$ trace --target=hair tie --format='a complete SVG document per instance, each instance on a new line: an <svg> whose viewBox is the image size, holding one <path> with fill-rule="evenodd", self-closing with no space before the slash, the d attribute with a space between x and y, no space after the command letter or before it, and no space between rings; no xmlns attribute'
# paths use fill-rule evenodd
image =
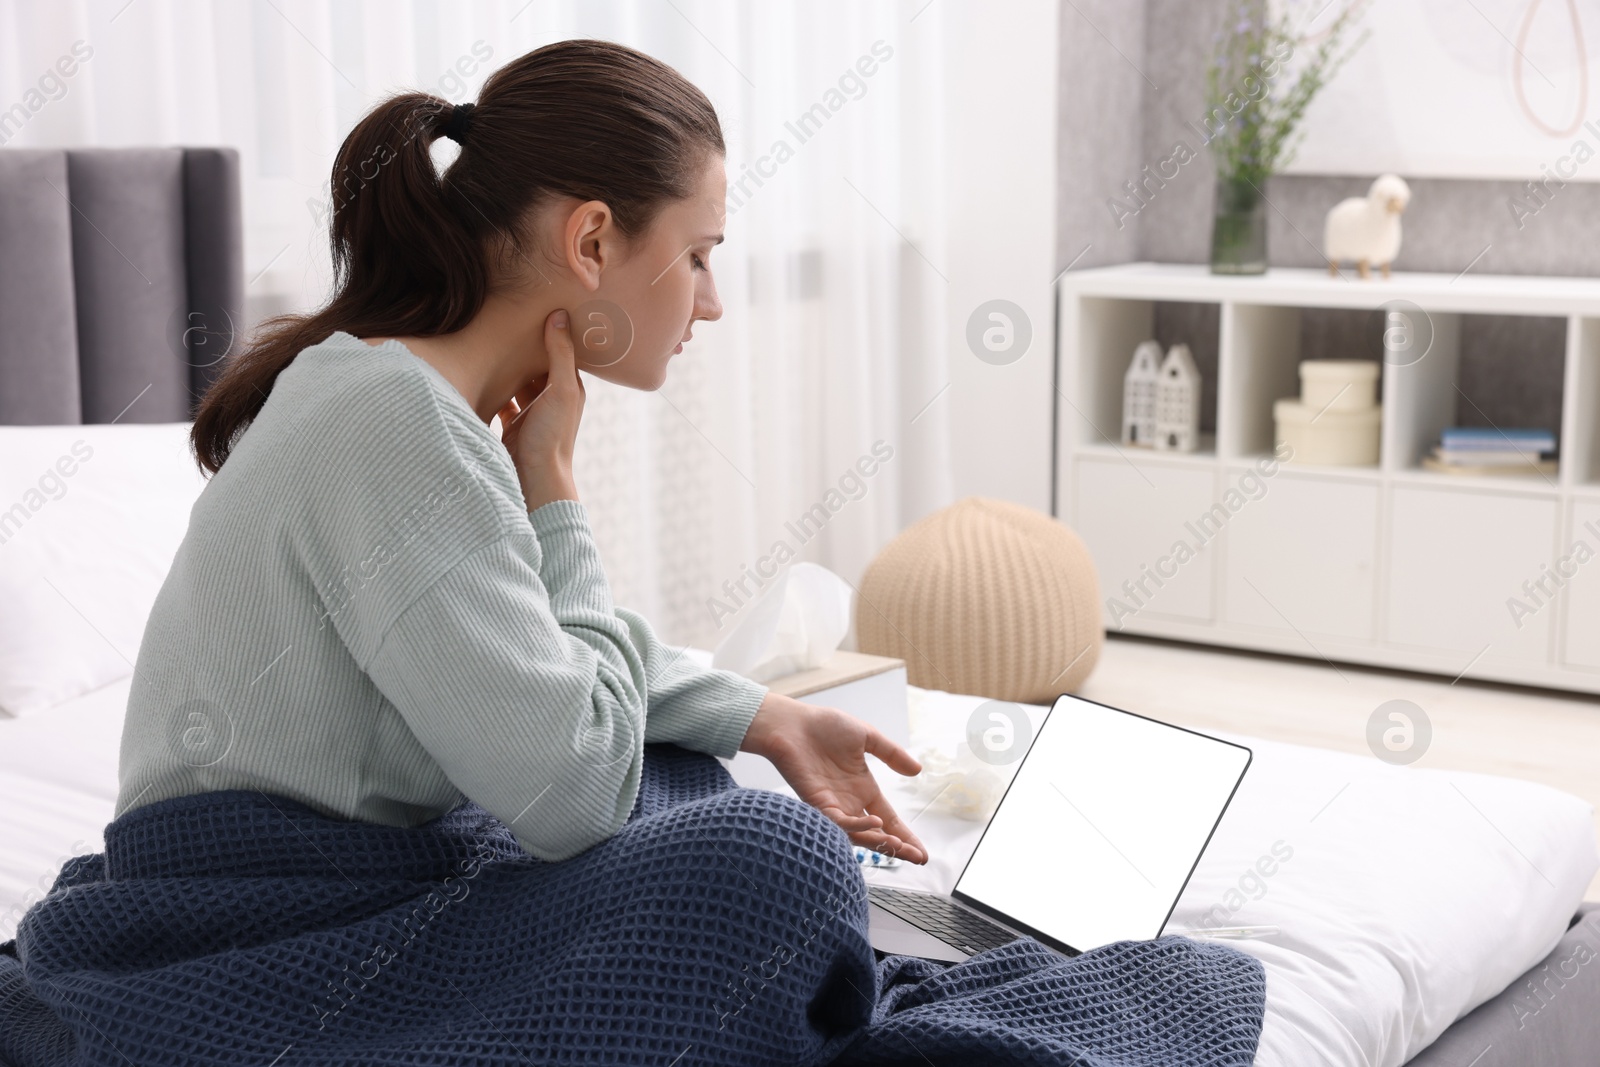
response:
<svg viewBox="0 0 1600 1067"><path fill-rule="evenodd" d="M464 139L468 131L472 113L475 107L474 103L466 102L455 106L440 135L453 141L459 145L464 144Z"/></svg>

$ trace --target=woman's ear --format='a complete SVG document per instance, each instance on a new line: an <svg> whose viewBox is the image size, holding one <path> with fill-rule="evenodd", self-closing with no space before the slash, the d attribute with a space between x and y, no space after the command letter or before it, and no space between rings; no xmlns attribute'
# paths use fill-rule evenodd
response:
<svg viewBox="0 0 1600 1067"><path fill-rule="evenodd" d="M613 245L616 239L616 228L610 208L602 201L590 200L579 205L569 214L565 228L563 250L567 265L581 285L593 292L599 288L601 273L614 251Z"/></svg>

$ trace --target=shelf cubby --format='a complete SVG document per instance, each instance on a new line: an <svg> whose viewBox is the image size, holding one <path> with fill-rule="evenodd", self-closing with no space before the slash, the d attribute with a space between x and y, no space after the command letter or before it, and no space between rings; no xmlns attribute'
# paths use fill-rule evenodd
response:
<svg viewBox="0 0 1600 1067"><path fill-rule="evenodd" d="M1113 298L1088 298L1073 305L1069 321L1064 307L1062 329L1075 331L1083 358L1079 365L1075 391L1065 392L1070 403L1063 428L1081 448L1121 448L1136 457L1211 457L1215 454L1220 305L1216 302L1173 301ZM1154 338L1164 351L1179 342L1189 344L1202 377L1199 450L1191 454L1121 446L1123 380L1137 344Z"/></svg>
<svg viewBox="0 0 1600 1067"><path fill-rule="evenodd" d="M1492 483L1513 482L1556 488L1558 475L1511 470L1502 475L1457 475L1424 469L1421 461L1439 441L1442 430L1450 426L1499 427L1541 426L1556 432L1560 444L1568 319L1554 316L1431 313L1432 348L1414 365L1397 358L1391 368L1398 399L1390 439L1395 445L1386 458L1394 471L1416 471L1430 478Z"/></svg>
<svg viewBox="0 0 1600 1067"><path fill-rule="evenodd" d="M1238 301L1224 304L1222 319L1222 346L1229 362L1219 384L1219 455L1230 460L1271 454L1276 440L1274 405L1277 400L1301 396L1299 364L1306 359L1382 359L1381 315L1370 311L1312 308ZM1380 374L1378 397L1381 404L1383 386Z"/></svg>

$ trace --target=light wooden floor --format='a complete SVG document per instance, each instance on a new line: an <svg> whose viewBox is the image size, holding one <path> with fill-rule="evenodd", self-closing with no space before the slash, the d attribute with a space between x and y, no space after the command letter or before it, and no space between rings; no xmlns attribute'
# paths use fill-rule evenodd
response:
<svg viewBox="0 0 1600 1067"><path fill-rule="evenodd" d="M1476 771L1537 781L1584 798L1597 808L1596 833L1600 837L1600 700L1576 694L1462 681L1452 684L1445 678L1339 665L1337 670L1322 662L1217 649L1113 635L1107 640L1100 662L1079 695L1198 729L1228 730L1283 741L1367 755L1366 724L1376 706L1391 699L1408 699L1423 709L1433 725L1432 744L1415 766ZM1600 902L1599 875L1586 896Z"/></svg>

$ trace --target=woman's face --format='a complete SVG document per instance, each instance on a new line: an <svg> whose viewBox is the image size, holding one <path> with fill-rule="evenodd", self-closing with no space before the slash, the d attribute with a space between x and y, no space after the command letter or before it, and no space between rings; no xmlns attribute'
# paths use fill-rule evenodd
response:
<svg viewBox="0 0 1600 1067"><path fill-rule="evenodd" d="M600 272L597 287L581 295L571 313L579 367L597 377L634 389L655 390L664 382L669 360L681 350L697 320L714 321L722 315L709 260L714 246L721 242L725 212L726 182L724 160L714 153L703 168L695 194L687 199L672 202L660 210L650 229Z"/></svg>

